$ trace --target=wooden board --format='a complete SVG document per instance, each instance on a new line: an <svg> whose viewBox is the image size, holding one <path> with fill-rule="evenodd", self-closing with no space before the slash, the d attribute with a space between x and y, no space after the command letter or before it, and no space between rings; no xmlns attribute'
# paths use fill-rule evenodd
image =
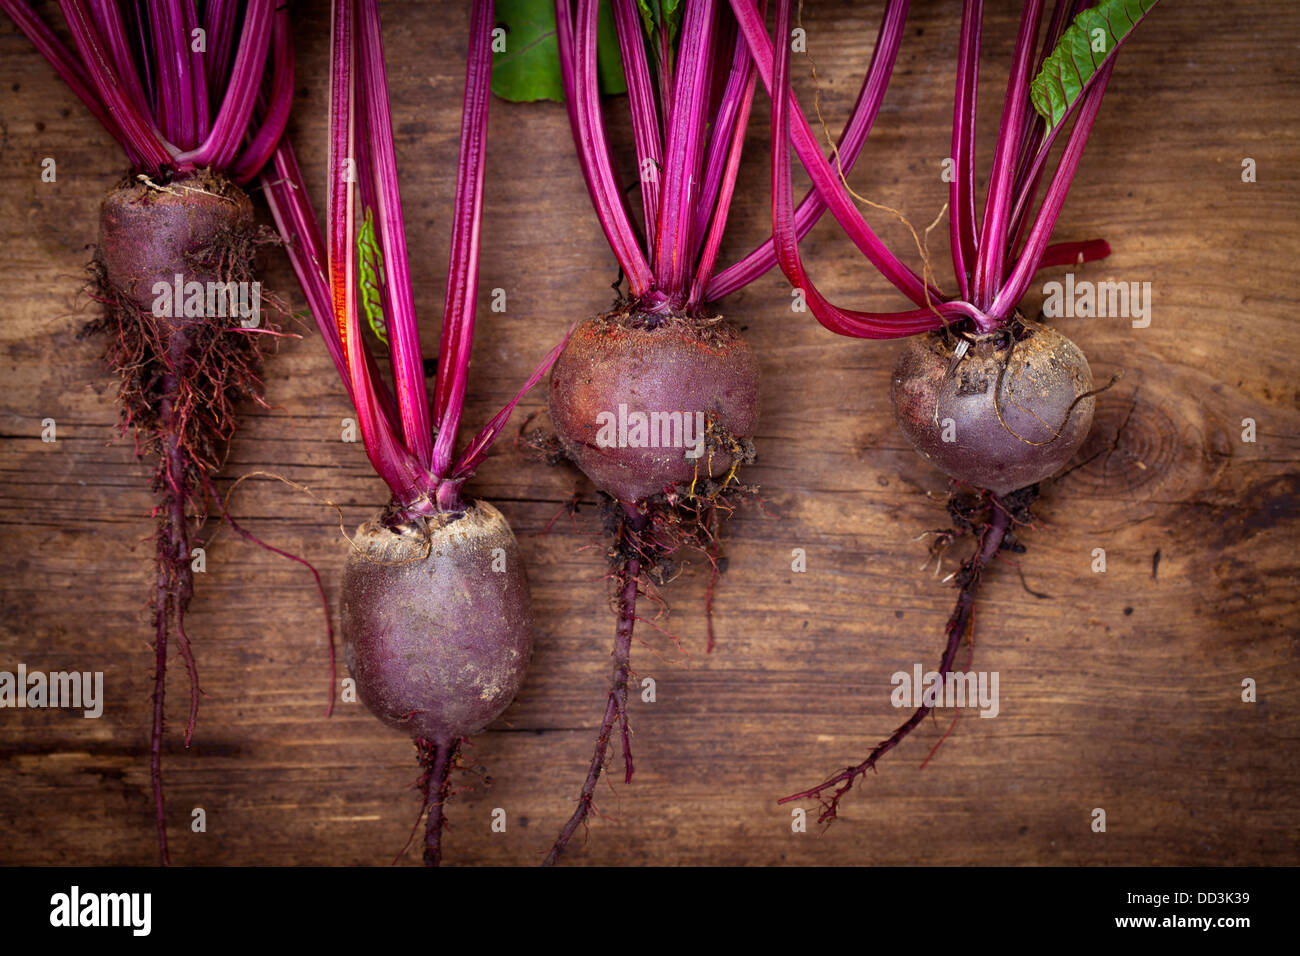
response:
<svg viewBox="0 0 1300 956"><path fill-rule="evenodd" d="M1108 238L1114 255L1076 270L1079 279L1151 282L1151 326L1103 318L1060 320L1102 380L1123 369L1072 472L1046 487L1025 556L987 575L978 606L973 668L1000 674L1000 715L985 721L969 710L925 770L917 769L948 723L928 722L845 800L838 824L798 835L777 798L855 760L901 720L889 701L891 673L936 661L953 592L922 567L924 530L944 525L942 477L906 447L891 420L887 382L900 345L839 339L793 311L785 279L771 274L722 304L746 329L764 373L758 463L749 471L765 506L744 508L728 526L728 566L716 596L717 650L704 654L706 576L698 563L669 587L671 640L642 626L633 668L656 682L656 702L633 701L635 782L601 782L598 818L566 859L573 864L1298 864L1300 657L1297 653L1300 503L1300 338L1292 297L1299 286L1298 9L1293 3L1237 3L1230 19L1208 0L1160 6L1123 54L1056 234L1058 239ZM0 525L0 668L103 670L106 701L100 720L52 710L0 710L0 864L150 864L155 860L146 754L151 691L149 467L115 431L114 383L79 330L96 309L81 291L101 196L124 169L122 153L8 20L0 24ZM174 863L386 865L402 846L418 813L414 748L353 704L326 720L327 662L321 607L304 570L220 532L211 539L189 618L205 693L194 747L182 748L184 668L173 666L165 764ZM537 864L573 806L603 705L613 633L594 495L570 470L533 465L503 441L471 487L506 512L529 562L537 620L536 656L520 699L466 750L445 845L448 864ZM499 408L571 322L607 306L616 269L582 187L561 105L492 103L479 322L465 423L474 427ZM436 348L446 267L467 16L459 5L384 4L395 128L425 354ZM319 339L312 331L268 359L268 409L248 408L223 470L223 488L250 470L275 471L338 503L351 527L385 502L361 446L339 440L350 407ZM958 5L915 3L894 80L852 186L927 225L944 204ZM256 534L317 564L333 603L346 546L333 511L282 485L261 481L240 488L232 510ZM876 4L813 3L803 13L828 125L847 116L875 37ZM323 203L329 4L295 3L298 95L292 129L314 197ZM822 291L844 304L883 309L902 305L829 220L802 247ZM761 92L723 259L732 262L770 227L765 96ZM990 4L980 126L986 169L1015 31L1015 3ZM285 261L272 254L264 280L298 310L303 302ZM882 235L915 265L911 236L885 213L870 212ZM795 58L801 100L813 102L808 61ZM1039 277L1024 305L1033 311L1058 269ZM930 243L946 277L946 223ZM629 125L614 102L613 133L627 145ZM538 390L523 401L515 420L545 404ZM57 182L40 181L42 158L57 160ZM505 313L486 307L492 289L506 290ZM190 832L193 807L206 811L206 833ZM56 419L57 443L40 441L44 418ZM577 488L583 507L553 521ZM807 572L792 572L792 549L805 549ZM1257 682L1258 702L1242 702L1244 679ZM490 829L494 808L506 810L506 832ZM1244 159L1256 161L1257 182L1242 182ZM1106 810L1106 833L1092 830L1094 808Z"/></svg>

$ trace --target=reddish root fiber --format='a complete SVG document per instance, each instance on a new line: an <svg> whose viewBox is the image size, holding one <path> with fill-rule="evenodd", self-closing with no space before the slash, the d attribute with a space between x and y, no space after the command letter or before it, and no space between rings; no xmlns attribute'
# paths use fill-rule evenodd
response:
<svg viewBox="0 0 1300 956"><path fill-rule="evenodd" d="M620 725L627 784L633 779L633 764L626 707L631 648L635 625L638 619L667 636L681 650L677 637L651 619L636 616L637 597L642 594L661 606L656 618L665 611L657 590L679 573L678 552L694 550L704 555L711 567L706 602L709 651L713 644L712 597L722 570L720 531L722 520L733 512L739 502L757 491L735 479L739 466L754 462L754 449L751 441L734 438L713 420L708 421L705 441L711 455L724 456L729 463L724 475L714 479L705 468L689 482L679 484L669 493L656 495L637 505L622 503L602 494L605 504L604 531L612 543L608 550L610 569L608 576L617 597L617 620L612 679L589 770L576 807L542 864L555 865L572 837L594 811L595 788L603 771L615 723Z"/></svg>
<svg viewBox="0 0 1300 956"><path fill-rule="evenodd" d="M166 866L169 861L161 772L161 729L163 725L168 626L167 619L169 603L168 588L161 572L155 598L155 686L153 696L153 711L150 750L150 771L161 864Z"/></svg>
<svg viewBox="0 0 1300 956"><path fill-rule="evenodd" d="M962 511L962 520L979 536L976 550L954 575L959 589L954 609L946 625L946 645L937 671L940 679L944 679L952 668L962 640L971 628L978 584L984 569L1001 548L1014 546L1013 524L1023 524L1029 519L1029 506L1036 494L1036 485L1001 498L991 495L981 497L978 511ZM878 761L901 742L934 710L933 706L923 704L887 738L876 745L864 760L855 765L847 767L816 786L780 799L779 804L816 797L820 805L819 823L827 823L836 817L840 801L858 779L875 768Z"/></svg>
<svg viewBox="0 0 1300 956"><path fill-rule="evenodd" d="M544 866L554 866L579 826L584 823L591 811L596 787L604 767L608 746L616 720L620 724L625 766L625 782L630 783L634 774L626 707L631 645L636 617L635 611L639 577L643 566L642 545L637 539L646 525L645 517L629 507L623 524L626 530L619 543L624 553L617 575L619 602L613 661L613 676L591 763L574 812L564 826L544 862Z"/></svg>
<svg viewBox="0 0 1300 956"><path fill-rule="evenodd" d="M113 344L109 347L110 359L124 378L123 392L135 394L157 393L158 401L148 420L131 416L131 405L122 403L123 426L135 426L138 451L151 450L159 457L152 484L159 497L157 506L155 616L155 688L150 750L152 788L162 866L169 864L161 770L166 667L169 638L172 634L187 669L190 686L190 703L184 738L186 748L192 743L201 693L196 664L183 621L193 594L190 521L192 490L206 481L209 470L216 467L213 452L232 426L228 419L215 426L216 420L190 413L201 406L206 379L201 370L215 350L213 334L204 326L169 334L166 344L155 342L156 348L145 348L143 362L124 367ZM127 319L119 324L118 344L128 341L131 332L147 328L147 322L128 324L137 310L121 308L109 315ZM198 331L209 347L196 353L190 332Z"/></svg>
<svg viewBox="0 0 1300 956"><path fill-rule="evenodd" d="M713 600L715 591L722 569L721 564L719 530L719 514L717 506L711 506L708 511L707 527L709 531L709 539L705 552L710 564L710 578L707 589L705 606L707 629L707 644L706 653L711 653L714 647L715 637L713 618Z"/></svg>
<svg viewBox="0 0 1300 956"><path fill-rule="evenodd" d="M197 714L199 691L197 672L183 628L184 615L192 595L193 584L186 511L189 483L189 460L176 435L171 433L162 440L160 459L153 483L162 497L157 507L155 619L155 683L151 737L151 778L161 865L169 864L161 770L161 755L165 710L165 679L170 622L176 627L178 645L184 658L190 678L191 702L185 737L186 747L190 743ZM162 399L157 413L164 428L174 422L177 382L185 372L186 335L179 331L171 339L166 356L166 370L161 377Z"/></svg>
<svg viewBox="0 0 1300 956"><path fill-rule="evenodd" d="M306 567L313 577L323 611L329 656L329 682L327 700L326 717L332 716L337 678L336 647L328 600L320 574L313 564L306 559L265 542L241 526L228 511L228 499L226 504L221 505L221 517L242 539L267 551ZM220 499L209 475L205 471L203 478L207 492L216 502ZM302 487L277 476L272 476L287 482L293 487ZM236 484L245 480L241 478Z"/></svg>
<svg viewBox="0 0 1300 956"><path fill-rule="evenodd" d="M621 556L615 577L619 599L619 621L614 633L614 671L595 743L595 749L573 816L569 817L542 865L554 866L575 832L588 818L595 795L595 786L601 777L615 722L619 723L623 742L624 783L632 783L632 738L628 726L628 673L632 664L632 634L637 618L637 590L642 568L653 566L653 556L648 562L641 534L647 527L646 516L631 507L625 507L614 545Z"/></svg>
<svg viewBox="0 0 1300 956"><path fill-rule="evenodd" d="M423 771L419 783L427 813L425 845L423 859L425 866L438 867L441 861L441 835L446 823L444 809L449 790L450 771L459 750L459 742L440 744L425 738L415 738Z"/></svg>

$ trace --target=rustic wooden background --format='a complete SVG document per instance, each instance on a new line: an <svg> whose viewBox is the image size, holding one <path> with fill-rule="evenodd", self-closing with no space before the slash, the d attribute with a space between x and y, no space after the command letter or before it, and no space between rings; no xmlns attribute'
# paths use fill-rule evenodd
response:
<svg viewBox="0 0 1300 956"><path fill-rule="evenodd" d="M825 832L791 833L791 811L774 800L859 757L901 719L889 703L889 674L936 660L952 593L927 571L918 532L944 524L942 477L905 446L890 418L887 380L900 346L839 339L792 311L785 280L772 274L725 302L725 313L746 327L764 374L760 461L749 473L766 501L730 522L727 570L716 597L717 650L704 655L706 576L697 565L667 590L683 652L643 626L634 670L657 681L657 702L633 704L635 783L601 783L598 818L566 859L573 864L1296 864L1300 802L1296 536L1300 529L1300 398L1296 294L1300 8L1288 2L1220 4L1163 3L1122 56L1056 237L1110 239L1112 259L1080 269L1081 278L1152 282L1151 327L1116 319L1061 320L1060 327L1084 347L1100 380L1123 368L1073 472L1046 487L1026 556L989 574L980 600L973 667L1001 673L1001 716L987 721L967 713L929 767L917 769L947 723L928 723L844 802L840 821ZM108 703L99 721L60 711L0 710L0 864L154 862L146 752L151 684L149 468L116 433L112 381L78 331L95 309L79 291L102 195L124 169L122 153L7 20L0 24L0 370L0 668L104 670ZM174 862L182 864L387 864L404 844L418 810L414 748L354 705L325 720L326 658L321 609L304 570L220 533L212 542L189 617L206 694L194 748L181 747L185 671L174 665L165 768ZM503 442L472 486L507 513L529 562L538 631L534 663L518 702L468 749L445 846L449 864L537 864L574 803L603 705L612 635L593 492L568 470L531 464ZM481 290L506 289L507 313L481 312L466 423L480 423L501 405L571 321L607 306L615 268L584 193L561 106L492 103ZM409 239L428 354L435 348L445 274L467 15L459 4L386 3L388 58ZM251 470L273 470L340 503L351 526L385 501L360 445L340 442L345 394L315 333L284 342L268 363L270 410L250 408L224 468L225 484ZM948 154L957 4L916 2L890 93L852 185L926 223L947 200L939 164ZM333 602L345 549L334 513L280 484L250 481L234 497L234 513L259 535L318 564ZM828 123L837 128L850 106L874 39L878 5L811 3L803 11ZM298 109L292 128L314 194L323 198L329 4L297 3ZM803 247L823 290L844 303L887 309L900 303L828 220ZM766 98L761 94L725 258L732 260L768 229ZM981 125L987 163L1014 33L1015 3L991 3ZM285 262L272 254L265 280L298 309L303 302ZM906 231L871 214L896 250L912 249ZM545 530L577 487L583 506ZM808 61L795 61L804 102L812 102ZM806 548L808 572L791 573L791 549ZM207 811L207 833L189 832L193 807ZM38 178L45 156L57 159L57 183ZM57 419L58 443L39 440L45 417ZM526 398L515 420L545 404L540 389ZM1093 808L1107 810L1107 833L1090 830ZM1258 682L1258 703L1241 702L1245 677ZM490 832L490 813L507 810L507 832ZM1243 418L1257 421L1258 442L1241 441ZM1243 158L1256 160L1258 182L1242 183ZM1089 570L1096 547L1108 554L1105 574Z"/></svg>

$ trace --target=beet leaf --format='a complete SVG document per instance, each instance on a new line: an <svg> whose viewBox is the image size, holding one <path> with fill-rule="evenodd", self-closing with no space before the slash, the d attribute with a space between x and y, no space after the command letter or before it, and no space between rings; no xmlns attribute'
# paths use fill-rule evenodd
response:
<svg viewBox="0 0 1300 956"><path fill-rule="evenodd" d="M1031 99L1035 109L1048 123L1049 129L1059 126L1072 104L1079 98L1106 61L1113 57L1118 48L1153 7L1158 0L1103 0L1097 6L1083 11L1076 17L1043 65L1031 85Z"/></svg>
<svg viewBox="0 0 1300 956"><path fill-rule="evenodd" d="M531 102L541 100L566 101L556 33L556 18L553 0L499 0L496 5L495 26L505 30L505 50L500 49L494 37L491 90L494 95L511 102ZM614 95L626 93L617 35L609 2L605 0L600 5L597 35L597 67L599 86L603 94Z"/></svg>

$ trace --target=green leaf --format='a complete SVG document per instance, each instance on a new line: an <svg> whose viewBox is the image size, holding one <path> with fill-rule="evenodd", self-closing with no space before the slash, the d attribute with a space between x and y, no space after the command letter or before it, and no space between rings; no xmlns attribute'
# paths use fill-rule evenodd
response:
<svg viewBox="0 0 1300 956"><path fill-rule="evenodd" d="M368 206L356 241L358 256L357 262L360 275L358 286L359 299L371 330L384 345L388 345L387 330L380 289L385 280L383 257L375 235L372 211Z"/></svg>
<svg viewBox="0 0 1300 956"><path fill-rule="evenodd" d="M599 87L602 94L609 95L618 95L626 93L627 89L616 26L609 0L602 0L598 13L597 56L597 64Z"/></svg>
<svg viewBox="0 0 1300 956"><path fill-rule="evenodd" d="M494 33L492 91L500 98L515 102L530 102L540 100L565 101L556 36L556 20L553 0L497 0L495 9L496 25L504 33ZM597 68L601 93L609 95L625 93L626 88L616 29L609 4L606 0L600 4L597 41Z"/></svg>
<svg viewBox="0 0 1300 956"><path fill-rule="evenodd" d="M656 29L661 23L666 23L669 46L668 62L671 67L682 16L682 0L638 0L638 5L647 34L650 38L652 45L657 49L660 39Z"/></svg>
<svg viewBox="0 0 1300 956"><path fill-rule="evenodd" d="M1158 0L1102 0L1097 6L1081 12L1065 32L1031 85L1031 101L1036 111L1047 121L1049 130L1060 124L1067 110L1079 97L1096 72L1115 55L1118 48Z"/></svg>
<svg viewBox="0 0 1300 956"><path fill-rule="evenodd" d="M682 0L638 0L638 5L648 34L653 40L656 27L662 22L667 21L670 43L674 42L680 25L682 14Z"/></svg>

